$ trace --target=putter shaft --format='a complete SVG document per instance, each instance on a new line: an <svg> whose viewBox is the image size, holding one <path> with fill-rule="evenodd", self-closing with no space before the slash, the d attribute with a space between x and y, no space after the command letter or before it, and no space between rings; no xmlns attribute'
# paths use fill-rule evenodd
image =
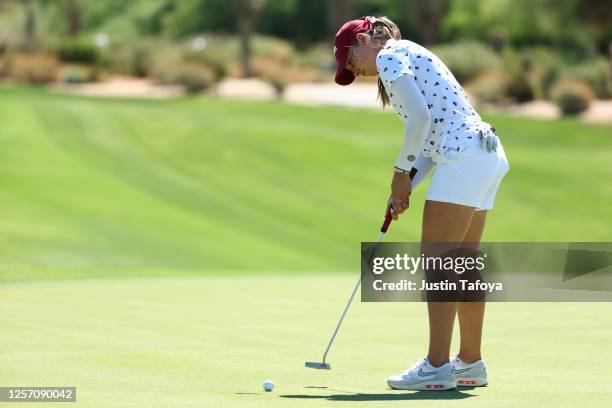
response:
<svg viewBox="0 0 612 408"><path fill-rule="evenodd" d="M329 341L323 356L322 363L310 362L306 362L305 366L311 368L330 369L330 365L326 361L327 355L341 326L353 299L361 283L362 275L359 273L359 277L354 287L332 335ZM392 220L393 209L391 205L391 201L389 201L384 221L367 263L368 267L371 263L375 255L377 249ZM412 168L409 175L410 179L413 180L417 172L417 168Z"/></svg>
<svg viewBox="0 0 612 408"><path fill-rule="evenodd" d="M339 329L342 324L346 314L359 287L361 282L362 277L361 273L353 289L346 305L341 315L337 325L333 333L324 353L322 361L323 364L326 364L326 358L329 351L333 343ZM374 247L367 263L369 266L375 254L376 250L384 235L384 233L382 230L379 234Z"/></svg>

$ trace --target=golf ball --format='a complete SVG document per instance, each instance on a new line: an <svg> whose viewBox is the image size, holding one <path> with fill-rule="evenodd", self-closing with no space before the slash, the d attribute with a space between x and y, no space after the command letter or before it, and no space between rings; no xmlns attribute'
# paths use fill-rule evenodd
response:
<svg viewBox="0 0 612 408"><path fill-rule="evenodd" d="M274 383L270 380L266 380L265 382L264 380L263 386L264 390L268 392L272 391L274 387Z"/></svg>

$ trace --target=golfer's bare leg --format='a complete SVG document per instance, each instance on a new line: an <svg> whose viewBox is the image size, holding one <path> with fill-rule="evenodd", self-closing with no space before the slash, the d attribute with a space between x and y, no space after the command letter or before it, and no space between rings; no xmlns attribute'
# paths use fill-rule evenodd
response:
<svg viewBox="0 0 612 408"><path fill-rule="evenodd" d="M460 329L460 343L459 358L466 363L470 363L481 359L481 345L483 325L485 306L485 302L460 302L458 305L458 314ZM478 248L485 226L487 211L475 211L472 222L463 242L465 247Z"/></svg>
<svg viewBox="0 0 612 408"><path fill-rule="evenodd" d="M471 223L476 208L453 204L427 200L425 204L423 220L422 239L424 246L428 243L462 243ZM453 326L457 311L457 302L428 302L429 326L430 330L428 358L434 366L439 366L449 361Z"/></svg>

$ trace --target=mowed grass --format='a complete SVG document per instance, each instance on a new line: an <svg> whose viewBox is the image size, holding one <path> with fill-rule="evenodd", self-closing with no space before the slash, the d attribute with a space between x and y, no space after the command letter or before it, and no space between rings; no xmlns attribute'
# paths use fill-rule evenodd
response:
<svg viewBox="0 0 612 408"><path fill-rule="evenodd" d="M189 98L171 101L104 100L52 95L40 90L0 86L0 317L0 386L77 386L77 407L314 406L336 402L348 406L445 405L479 407L607 407L612 403L610 370L612 325L599 317L612 313L610 304L488 304L484 349L490 373L490 387L442 393L390 392L383 381L426 353L427 325L424 304L355 303L330 355L333 371L304 369L303 361L319 359L359 269L359 242L375 238L384 209L392 163L401 142L402 126L392 115L370 111ZM610 241L611 127L585 125L574 121L544 122L497 116L489 118L499 130L512 166L489 220L484 239L510 241ZM414 192L412 210L391 228L387 240L406 241L419 239L422 202L427 185ZM278 384L273 393L263 393L260 383L269 378Z"/></svg>
<svg viewBox="0 0 612 408"><path fill-rule="evenodd" d="M483 347L490 379L489 387L445 392L406 392L387 390L385 378L401 371L426 353L427 328L425 304L355 303L330 354L331 371L312 370L303 366L305 360L319 360L354 279L347 274L295 276L189 277L40 281L4 283L0 288L2 303L0 310L0 383L4 386L77 386L77 407L298 407L337 406L388 407L417 405L421 407L610 407L612 403L612 374L610 370L612 326L604 317L612 314L612 303L488 303ZM266 394L260 386L268 378L276 383L275 391Z"/></svg>
<svg viewBox="0 0 612 408"><path fill-rule="evenodd" d="M0 244L2 248L0 275L1 280L120 275L168 275L242 271L356 271L359 267L359 242L375 239L387 199L392 166L402 139L402 124L390 114L366 110L293 106L277 103L238 102L204 98L188 98L171 101L93 99L55 95L39 90L3 85L0 89ZM612 159L612 127L588 125L571 120L548 122L501 116L486 116L499 130L512 167L499 192L495 210L490 215L484 239L492 241L607 241L611 239ZM404 241L419 240L422 204L427 185L422 185L414 192L411 211L391 227L387 240Z"/></svg>

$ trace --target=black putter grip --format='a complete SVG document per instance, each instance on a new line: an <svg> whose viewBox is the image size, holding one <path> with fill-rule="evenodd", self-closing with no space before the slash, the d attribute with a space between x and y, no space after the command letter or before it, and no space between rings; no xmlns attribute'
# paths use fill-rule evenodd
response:
<svg viewBox="0 0 612 408"><path fill-rule="evenodd" d="M384 222L381 227L381 231L382 233L386 233L389 227L392 220L392 215L393 209L391 205L391 202L389 201L385 218ZM410 172L409 175L410 179L413 180L418 170L417 169L413 167Z"/></svg>

